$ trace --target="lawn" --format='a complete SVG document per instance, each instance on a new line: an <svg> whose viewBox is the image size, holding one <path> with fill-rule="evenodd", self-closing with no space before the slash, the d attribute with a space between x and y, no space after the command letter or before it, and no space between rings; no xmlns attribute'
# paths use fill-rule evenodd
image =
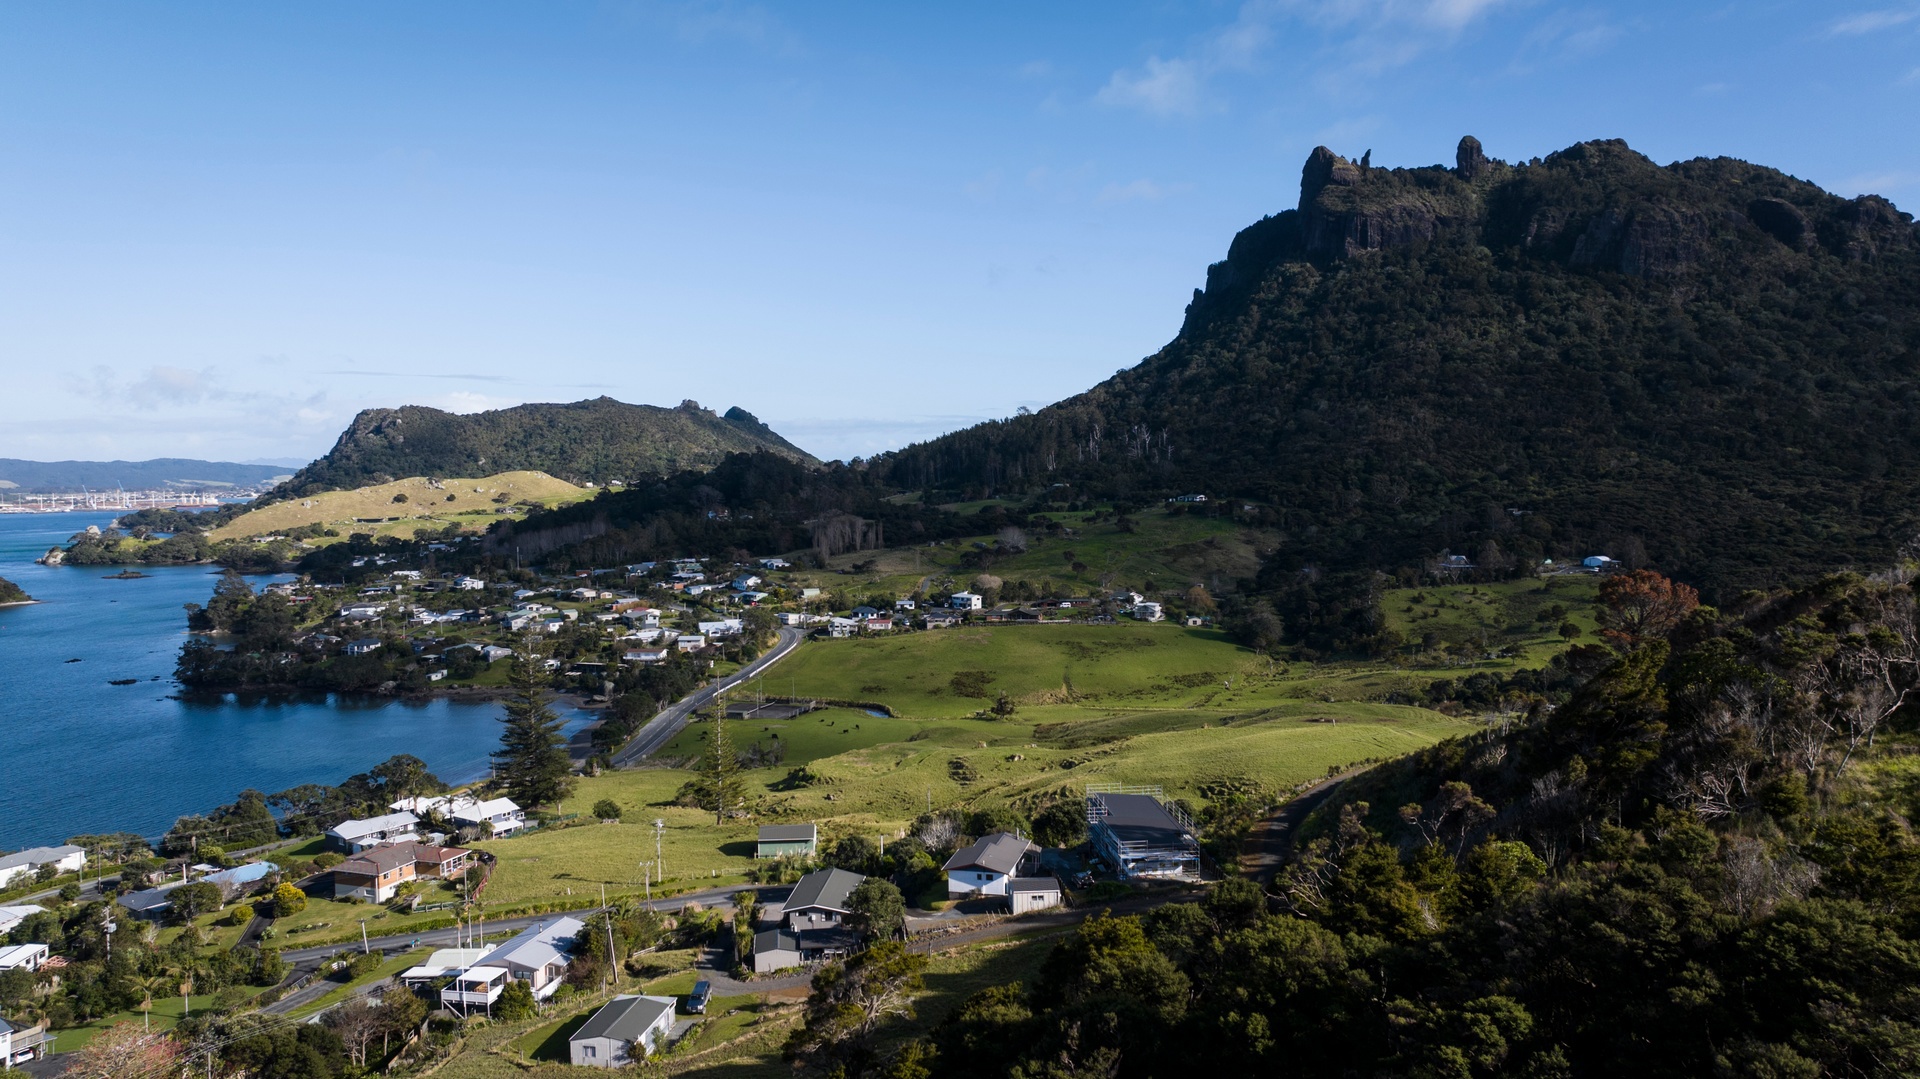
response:
<svg viewBox="0 0 1920 1079"><path fill-rule="evenodd" d="M151 1029L161 1031L173 1029L188 1011L204 1011L212 1007L216 996L209 994L195 994L184 1002L178 995L154 997L149 1018ZM136 1009L116 1014L88 1025L63 1029L54 1032L53 1052L62 1053L74 1051L84 1046L94 1037L103 1031L121 1023L143 1024L142 1013ZM244 987L248 997L255 996L264 991L263 987Z"/></svg>
<svg viewBox="0 0 1920 1079"><path fill-rule="evenodd" d="M1382 594L1381 607L1387 626L1409 641L1408 654L1431 653L1439 645L1482 652L1513 646L1524 650L1523 666L1539 666L1568 644L1557 632L1563 622L1572 622L1581 632L1575 642L1593 643L1597 640L1595 614L1598 578L1580 574L1499 583L1388 590Z"/></svg>

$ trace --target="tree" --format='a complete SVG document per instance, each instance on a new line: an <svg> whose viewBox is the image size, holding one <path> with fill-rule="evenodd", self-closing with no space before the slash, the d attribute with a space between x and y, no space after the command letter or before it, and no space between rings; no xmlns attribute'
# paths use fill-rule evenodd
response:
<svg viewBox="0 0 1920 1079"><path fill-rule="evenodd" d="M173 916L182 923L190 923L201 915L218 909L224 901L224 894L217 885L203 881L196 881L174 889L168 896Z"/></svg>
<svg viewBox="0 0 1920 1079"><path fill-rule="evenodd" d="M492 1008L494 1017L504 1021L514 1021L532 1017L536 1010L536 1003L530 986L527 982L517 979L510 979Z"/></svg>
<svg viewBox="0 0 1920 1079"><path fill-rule="evenodd" d="M1581 636L1582 631L1579 626L1570 620L1561 623L1557 631L1558 635L1565 640L1571 641Z"/></svg>
<svg viewBox="0 0 1920 1079"><path fill-rule="evenodd" d="M1008 719L1014 716L1017 710L1017 705L1007 692L1001 690L995 702L990 708L991 714L998 719Z"/></svg>
<svg viewBox="0 0 1920 1079"><path fill-rule="evenodd" d="M516 652L509 684L511 692L506 702L500 749L492 755L496 773L510 798L525 806L556 804L572 791L571 760L564 748L566 740L561 731L562 722L547 704L541 653L530 641Z"/></svg>
<svg viewBox="0 0 1920 1079"><path fill-rule="evenodd" d="M620 819L622 811L619 805L612 800L603 798L596 802L592 808L593 815L602 820L611 820L616 821Z"/></svg>
<svg viewBox="0 0 1920 1079"><path fill-rule="evenodd" d="M387 1024L382 1008L361 997L350 1001L328 1012L323 1021L328 1028L338 1035L346 1048L351 1062L358 1068L367 1065L367 1049L373 1039L382 1035Z"/></svg>
<svg viewBox="0 0 1920 1079"><path fill-rule="evenodd" d="M704 797L708 805L715 812L717 825L723 823L730 812L744 801L745 793L744 782L740 779L737 755L732 748L722 705L715 713L709 734L706 758L703 762L701 776Z"/></svg>
<svg viewBox="0 0 1920 1079"><path fill-rule="evenodd" d="M880 878L870 877L856 886L849 898L849 919L867 941L892 940L904 930L905 906L901 891L891 882Z"/></svg>
<svg viewBox="0 0 1920 1079"><path fill-rule="evenodd" d="M66 1070L62 1074L65 1079L124 1079L135 1076L158 1076L172 1074L182 1053L182 1045L163 1034L147 1033L129 1023L114 1025L94 1038L70 1057Z"/></svg>
<svg viewBox="0 0 1920 1079"><path fill-rule="evenodd" d="M1698 592L1691 587L1674 582L1654 571L1637 570L1605 577L1600 585L1599 597L1602 607L1598 618L1603 636L1621 647L1630 648L1650 638L1665 636L1699 605Z"/></svg>
<svg viewBox="0 0 1920 1079"><path fill-rule="evenodd" d="M804 1008L804 1025L790 1036L784 1050L787 1060L831 1073L837 1070L849 1079L857 1079L879 1064L872 1043L875 1030L885 1019L913 1016L912 996L920 990L927 957L908 952L902 943L885 940L848 959L828 965L813 977L811 993Z"/></svg>
<svg viewBox="0 0 1920 1079"><path fill-rule="evenodd" d="M274 919L289 917L302 913L307 904L307 896L300 888L290 882L283 882L276 887L273 893Z"/></svg>
<svg viewBox="0 0 1920 1079"><path fill-rule="evenodd" d="M1035 813L1032 821L1034 840L1044 846L1065 848L1076 846L1085 840L1087 832L1086 806L1077 799L1064 799L1050 802Z"/></svg>
<svg viewBox="0 0 1920 1079"><path fill-rule="evenodd" d="M861 834L853 834L841 838L827 854L826 861L831 866L851 872L863 874L873 873L878 867L882 853L882 847L871 837Z"/></svg>

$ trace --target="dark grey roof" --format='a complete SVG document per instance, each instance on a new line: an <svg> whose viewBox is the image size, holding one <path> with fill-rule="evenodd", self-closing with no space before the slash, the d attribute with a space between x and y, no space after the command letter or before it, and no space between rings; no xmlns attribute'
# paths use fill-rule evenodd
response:
<svg viewBox="0 0 1920 1079"><path fill-rule="evenodd" d="M0 1017L0 1034L8 1033L16 1031L20 1029L12 1025L2 1017Z"/></svg>
<svg viewBox="0 0 1920 1079"><path fill-rule="evenodd" d="M976 867L1010 875L1018 866L1022 858L1033 846L1030 842L1009 833L1001 832L984 837L973 844L956 852L943 866L943 871Z"/></svg>
<svg viewBox="0 0 1920 1079"><path fill-rule="evenodd" d="M672 1004L642 996L618 997L605 1005L571 1036L570 1041L581 1041L608 1038L623 1042L636 1041L664 1014L674 1009Z"/></svg>
<svg viewBox="0 0 1920 1079"><path fill-rule="evenodd" d="M835 868L819 871L806 875L797 883L783 907L784 912L791 913L797 909L816 907L843 912L847 911L848 899L854 889L865 879L863 875Z"/></svg>
<svg viewBox="0 0 1920 1079"><path fill-rule="evenodd" d="M145 913L165 908L171 905L167 894L180 885L176 883L169 886L132 892L119 896L116 901L128 910L135 913Z"/></svg>
<svg viewBox="0 0 1920 1079"><path fill-rule="evenodd" d="M783 928L777 928L760 932L755 935L753 945L753 954L757 955L772 951L784 951L799 952L799 941L796 935Z"/></svg>
<svg viewBox="0 0 1920 1079"><path fill-rule="evenodd" d="M1057 878L1050 875L1041 877L1015 878L1009 881L1010 891L1014 893L1043 892L1057 892L1061 890L1061 886Z"/></svg>
<svg viewBox="0 0 1920 1079"><path fill-rule="evenodd" d="M761 842L780 842L813 841L817 839L817 829L813 823L801 825L771 825L759 827L757 839Z"/></svg>
<svg viewBox="0 0 1920 1079"><path fill-rule="evenodd" d="M1096 794L1105 805L1106 815L1097 826L1106 828L1118 839L1131 843L1140 843L1152 846L1182 846L1190 842L1190 833L1166 809L1158 800L1148 794Z"/></svg>

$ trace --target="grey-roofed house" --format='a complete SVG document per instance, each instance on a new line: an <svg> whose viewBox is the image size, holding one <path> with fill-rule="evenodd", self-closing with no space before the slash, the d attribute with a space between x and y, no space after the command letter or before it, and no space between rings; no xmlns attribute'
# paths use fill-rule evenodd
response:
<svg viewBox="0 0 1920 1079"><path fill-rule="evenodd" d="M1090 835L1095 849L1123 878L1197 876L1199 872L1199 848L1190 823L1149 793L1089 791L1087 797Z"/></svg>
<svg viewBox="0 0 1920 1079"><path fill-rule="evenodd" d="M805 875L794 887L783 907L788 926L796 931L839 925L849 910L849 898L856 887L866 879L863 875L840 869L832 868Z"/></svg>
<svg viewBox="0 0 1920 1079"><path fill-rule="evenodd" d="M1062 885L1054 875L1015 878L1009 882L1009 905L1012 913L1016 915L1060 905L1063 898Z"/></svg>
<svg viewBox="0 0 1920 1079"><path fill-rule="evenodd" d="M477 963L460 973L440 994L444 1006L465 1016L477 1010L489 1012L509 980L526 981L537 1000L545 1000L555 992L563 980L570 961L570 948L585 924L568 916L530 927L486 954Z"/></svg>
<svg viewBox="0 0 1920 1079"><path fill-rule="evenodd" d="M415 814L402 811L371 818L343 821L327 831L326 838L330 845L344 853L355 854L385 844L418 839L415 830L420 820Z"/></svg>
<svg viewBox="0 0 1920 1079"><path fill-rule="evenodd" d="M762 931L755 935L751 959L753 971L760 973L797 966L802 963L799 936L782 926Z"/></svg>
<svg viewBox="0 0 1920 1079"><path fill-rule="evenodd" d="M751 967L759 973L848 954L858 942L857 936L843 925L852 892L866 877L841 869L827 869L804 876L795 886L783 906L779 926L755 934Z"/></svg>
<svg viewBox="0 0 1920 1079"><path fill-rule="evenodd" d="M652 1054L671 1031L676 1001L670 997L635 995L623 995L616 997L601 1008L569 1038L570 1062L579 1067L619 1067Z"/></svg>
<svg viewBox="0 0 1920 1079"><path fill-rule="evenodd" d="M78 871L84 867L86 859L85 849L71 844L52 847L34 847L0 857L0 888L7 887L18 879L37 874L43 865L53 865L59 873Z"/></svg>
<svg viewBox="0 0 1920 1079"><path fill-rule="evenodd" d="M942 867L947 877L949 899L1008 895L1008 881L1015 877L1019 868L1029 855L1038 853L1038 846L1023 838L1004 832L983 837L972 845L955 852Z"/></svg>
<svg viewBox="0 0 1920 1079"><path fill-rule="evenodd" d="M817 853L817 826L811 823L800 825L771 825L759 827L755 858L775 858L787 855L811 855Z"/></svg>

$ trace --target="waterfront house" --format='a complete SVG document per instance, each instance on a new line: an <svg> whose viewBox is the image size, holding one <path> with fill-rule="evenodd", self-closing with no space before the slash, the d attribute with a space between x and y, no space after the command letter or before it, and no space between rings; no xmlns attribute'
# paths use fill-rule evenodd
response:
<svg viewBox="0 0 1920 1079"><path fill-rule="evenodd" d="M942 868L947 876L949 899L964 899L988 896L1008 896L1009 883L1017 874L1022 862L1038 854L1039 847L1029 841L1009 833L1002 832L986 836L951 856Z"/></svg>
<svg viewBox="0 0 1920 1079"><path fill-rule="evenodd" d="M415 830L420 819L411 812L396 812L368 819L343 821L327 831L326 838L331 846L343 853L354 854L389 843L416 840Z"/></svg>
<svg viewBox="0 0 1920 1079"><path fill-rule="evenodd" d="M483 827L494 837L505 836L523 827L525 823L523 810L509 798L501 797L455 809L448 815L453 822L462 827Z"/></svg>
<svg viewBox="0 0 1920 1079"><path fill-rule="evenodd" d="M815 824L809 823L800 825L768 825L759 827L756 848L756 858L773 858L789 855L810 856L817 853L817 828Z"/></svg>
<svg viewBox="0 0 1920 1079"><path fill-rule="evenodd" d="M8 887L19 879L37 875L43 866L52 865L57 873L79 872L86 864L86 851L79 846L62 845L54 847L38 847L26 849L0 858L0 888Z"/></svg>
<svg viewBox="0 0 1920 1079"><path fill-rule="evenodd" d="M570 1062L577 1067L621 1067L655 1052L671 1033L676 1002L671 996L620 995L602 1007L569 1038Z"/></svg>
<svg viewBox="0 0 1920 1079"><path fill-rule="evenodd" d="M526 982L536 1000L548 1000L564 981L572 946L585 925L576 918L561 917L531 926L483 956L477 963L458 974L440 994L442 1005L465 1016L477 1011L488 1013L511 979Z"/></svg>
<svg viewBox="0 0 1920 1079"><path fill-rule="evenodd" d="M334 867L332 875L332 894L335 899L353 898L379 903L392 899L403 885L419 879L454 879L466 871L470 852L460 848L445 848L415 841L408 841L371 849Z"/></svg>

